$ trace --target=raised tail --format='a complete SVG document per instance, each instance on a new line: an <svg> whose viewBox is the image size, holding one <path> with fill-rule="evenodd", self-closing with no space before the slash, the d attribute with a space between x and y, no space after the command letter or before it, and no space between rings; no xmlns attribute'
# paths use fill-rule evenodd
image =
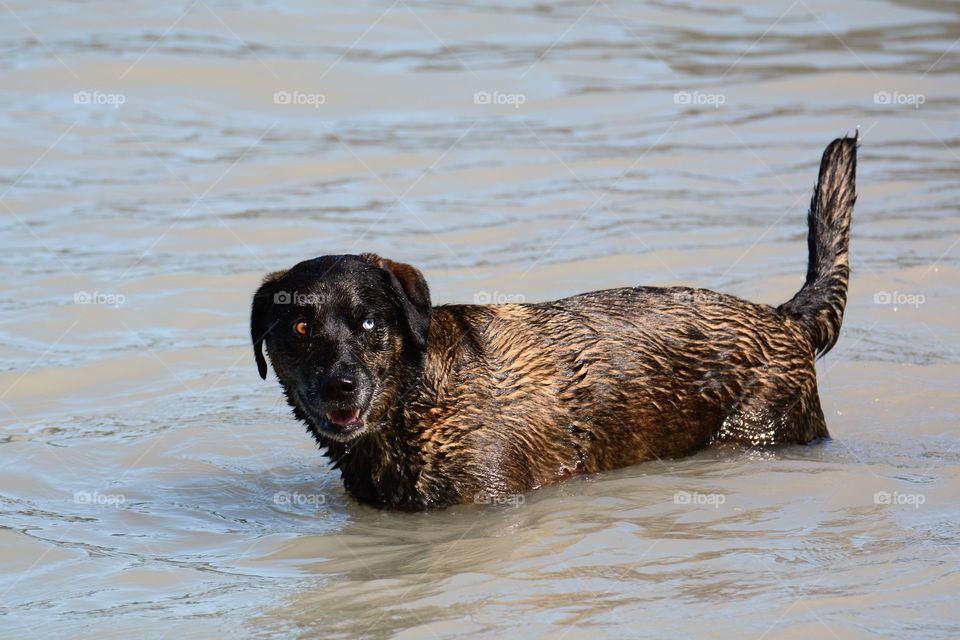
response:
<svg viewBox="0 0 960 640"><path fill-rule="evenodd" d="M858 136L836 139L828 145L822 156L818 179L812 199L808 216L808 238L809 260L805 284L791 300L780 306L781 311L798 321L811 342L817 355L823 355L833 347L838 338L846 302L849 275L848 252L851 216L856 199L855 179Z"/></svg>

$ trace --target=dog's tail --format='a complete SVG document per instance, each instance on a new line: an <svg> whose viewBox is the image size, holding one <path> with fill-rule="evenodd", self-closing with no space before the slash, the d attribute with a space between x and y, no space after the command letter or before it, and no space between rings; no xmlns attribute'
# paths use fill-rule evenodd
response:
<svg viewBox="0 0 960 640"><path fill-rule="evenodd" d="M856 198L855 180L858 134L853 137L846 137L835 140L824 151L820 165L819 176L811 202L808 218L808 238L809 260L805 284L791 300L781 305L780 310L798 321L813 345L815 354L822 355L828 352L837 341L845 307L849 274L848 251L851 217Z"/></svg>

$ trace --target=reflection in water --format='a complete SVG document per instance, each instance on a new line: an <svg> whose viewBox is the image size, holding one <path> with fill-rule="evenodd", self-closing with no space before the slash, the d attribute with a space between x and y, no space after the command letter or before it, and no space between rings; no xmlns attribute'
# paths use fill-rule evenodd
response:
<svg viewBox="0 0 960 640"><path fill-rule="evenodd" d="M0 637L150 636L427 637L788 637L954 637L960 633L953 601L958 590L957 303L958 16L953 4L893 1L716 6L697 2L497 3L400 2L318 6L314 3L83 4L8 2L0 67L7 99L0 113L0 253L6 285L0 299L0 411L4 416L0 494ZM651 463L536 491L511 504L465 507L424 514L383 513L353 503L270 384L260 384L246 340L248 299L263 273L321 253L373 251L422 266L438 302L552 298L606 286L685 283L779 304L799 287L806 259L804 214L820 149L859 124L863 140L852 249L853 276L843 338L819 366L821 394L834 441L772 452L717 446L686 460Z"/></svg>

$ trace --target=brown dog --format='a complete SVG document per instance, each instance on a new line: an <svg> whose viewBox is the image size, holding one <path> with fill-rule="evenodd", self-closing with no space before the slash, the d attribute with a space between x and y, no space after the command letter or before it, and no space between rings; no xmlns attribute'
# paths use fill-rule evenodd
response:
<svg viewBox="0 0 960 640"><path fill-rule="evenodd" d="M319 257L267 276L253 299L251 331L260 376L266 378L264 343L288 401L341 473L347 490L361 502L382 507L416 510L493 499L550 484L576 474L592 473L653 459L685 456L718 439L756 445L806 443L828 435L818 398L814 360L836 344L846 301L849 228L855 198L856 138L837 139L825 149L809 214L809 263L805 284L791 300L776 308L701 289L644 287L597 291L547 303L432 306L427 284L418 269L369 254Z"/></svg>

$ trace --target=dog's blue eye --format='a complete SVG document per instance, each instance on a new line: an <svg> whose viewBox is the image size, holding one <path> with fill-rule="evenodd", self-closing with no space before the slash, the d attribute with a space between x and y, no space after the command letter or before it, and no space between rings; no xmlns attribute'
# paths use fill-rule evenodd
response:
<svg viewBox="0 0 960 640"><path fill-rule="evenodd" d="M375 325L375 321L373 319L369 318L365 320L364 320L362 324L362 328L365 330L369 331L373 329Z"/></svg>

